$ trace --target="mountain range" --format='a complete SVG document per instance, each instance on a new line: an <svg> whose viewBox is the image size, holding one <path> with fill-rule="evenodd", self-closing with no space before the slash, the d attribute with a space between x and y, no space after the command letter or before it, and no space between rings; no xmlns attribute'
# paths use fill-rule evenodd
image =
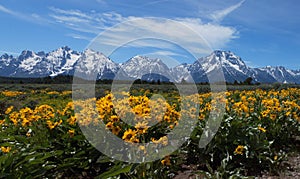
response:
<svg viewBox="0 0 300 179"><path fill-rule="evenodd" d="M291 70L281 66L272 67L268 66L260 68L252 68L246 65L242 58L229 51L215 50L208 56L197 59L194 63L190 64L184 63L173 67L169 67L160 59L153 59L143 56L136 56L123 63L116 63L102 53L88 49L82 52L77 52L66 46L48 53L42 52L36 52L25 50L17 57L7 54L3 54L0 58L0 76L9 77L44 77L49 76L53 77L59 75L73 75L85 78L108 79L114 79L116 76L120 79L139 79L151 81L154 80L181 82L182 81L208 82L209 76L214 76L213 71L219 70L217 68L221 67L225 78L226 82L243 81L250 77L256 82L265 83L272 83L276 82L283 83L300 83L300 70Z"/></svg>

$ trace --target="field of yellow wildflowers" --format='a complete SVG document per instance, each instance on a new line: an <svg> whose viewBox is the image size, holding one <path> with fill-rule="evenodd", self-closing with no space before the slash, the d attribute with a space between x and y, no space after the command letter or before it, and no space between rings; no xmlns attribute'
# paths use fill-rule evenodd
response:
<svg viewBox="0 0 300 179"><path fill-rule="evenodd" d="M164 146L170 142L166 134L171 132L180 122L180 116L183 112L187 115L194 115L196 109L191 106L189 111L181 111L180 98L176 92L169 92L160 94L167 100L150 100L153 93L146 89L134 90L129 93L123 92L124 98L113 104L115 96L109 92L102 94L95 98L78 101L72 101L71 95L73 91L55 91L47 89L18 91L4 90L0 91L0 178L38 178L45 177L52 178L57 177L70 178L74 177L97 178L150 178L170 178L174 177L187 166L195 166L191 175L209 178L213 177L226 178L233 176L237 177L257 175L266 170L275 174L283 169L282 164L300 135L300 88L289 88L279 90L234 90L226 92L225 100L226 104L225 113L220 127L213 139L204 149L198 147L200 137L207 122L213 103L218 102L211 99L212 93L201 93L188 96L188 100L198 104L200 108L195 128L190 137L181 147L171 154L159 160L151 162L136 164L123 162L109 158L97 150L84 136L79 126L88 126L103 123L108 131L128 143L151 143ZM132 115L130 124L122 119ZM139 150L146 151L145 146L141 145ZM91 110L95 104L97 111ZM74 105L79 112L75 114ZM122 109L122 105L128 107ZM148 154L144 151L143 156Z"/></svg>

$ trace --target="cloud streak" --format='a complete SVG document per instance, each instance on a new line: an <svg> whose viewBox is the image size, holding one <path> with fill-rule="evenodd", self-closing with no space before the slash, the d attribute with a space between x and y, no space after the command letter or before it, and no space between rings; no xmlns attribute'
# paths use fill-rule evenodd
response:
<svg viewBox="0 0 300 179"><path fill-rule="evenodd" d="M104 13L97 13L94 11L87 12L83 12L79 10L65 10L53 7L50 7L51 12L49 15L55 22L63 25L73 30L81 32L96 34L98 34L105 29L125 20L127 18L123 18L120 14L114 12Z"/></svg>
<svg viewBox="0 0 300 179"><path fill-rule="evenodd" d="M94 36L102 33L101 40L102 45L111 46L119 45L120 41L124 42L137 37L144 38L158 37L162 39L180 39L177 43L183 47L187 47L197 55L209 53L211 49L217 49L225 47L228 42L238 37L238 32L235 28L221 25L218 23L203 23L200 18L175 18L172 20L161 18L150 18L131 16L125 17L118 13L112 12L99 13L95 11L84 12L76 9L62 9L54 7L49 7L50 12L49 12L47 17L43 17L37 14L27 14L16 12L1 5L0 6L0 11L9 14L18 18L36 23L59 24L74 31L65 35L77 39L90 41L92 39L87 36ZM225 9L219 11L215 11L211 16L215 22L219 22L230 13L241 6L244 2L244 0ZM140 42L129 44L134 47L155 47L172 50L171 47L166 47L166 45L158 44L151 42ZM187 33L189 31L192 33Z"/></svg>
<svg viewBox="0 0 300 179"><path fill-rule="evenodd" d="M14 12L7 8L1 5L0 6L0 11L1 11L8 14L15 15L16 15Z"/></svg>
<svg viewBox="0 0 300 179"><path fill-rule="evenodd" d="M126 21L118 24L112 28L110 28L100 34L92 44L92 49L101 51L108 56L114 49L123 45L129 43L133 47L151 47L158 48L170 51L174 50L174 44L184 48L198 57L211 53L212 49L223 47L226 43L235 37L235 29L218 25L208 24L204 24L200 21L196 19L178 19L172 20L160 18L143 18L131 17ZM169 42L169 44L146 40L144 39L154 39Z"/></svg>
<svg viewBox="0 0 300 179"><path fill-rule="evenodd" d="M70 34L66 34L66 35L75 39L86 40L87 41L91 41L93 38L79 34L71 33Z"/></svg>
<svg viewBox="0 0 300 179"><path fill-rule="evenodd" d="M238 3L228 7L224 9L213 12L210 16L213 21L217 23L221 22L226 16L232 12L240 7L245 1L246 0L243 0Z"/></svg>
<svg viewBox="0 0 300 179"><path fill-rule="evenodd" d="M80 32L89 33L97 35L100 33L105 33L105 36L102 35L101 39L101 43L110 46L116 46L121 41L133 39L136 37L152 37L148 34L154 34L158 37L165 38L173 38L180 37L180 39L186 39L180 43L190 47L199 54L203 53L207 53L207 49L197 46L200 43L204 46L211 46L212 49L221 48L232 39L237 38L237 30L231 27L222 26L218 24L203 23L200 18L177 18L172 20L178 24L176 25L169 20L162 18L155 18L157 19L135 17L135 16L124 17L120 14L113 12L106 13L84 12L77 10L64 10L52 7L49 9L53 12L50 15L55 21L73 30ZM188 28L200 37L202 42L194 42L195 38L185 31L182 27ZM130 45L135 47L142 46L146 47L158 45L148 42L131 43ZM114 30L110 31L113 26ZM78 38L78 36L74 36L74 38ZM138 36L137 33L141 33Z"/></svg>
<svg viewBox="0 0 300 179"><path fill-rule="evenodd" d="M7 8L2 5L0 5L0 11L13 16L19 19L27 21L34 23L41 24L47 24L47 25L52 22L47 19L43 18L37 14L34 13L30 14L23 13L12 10Z"/></svg>

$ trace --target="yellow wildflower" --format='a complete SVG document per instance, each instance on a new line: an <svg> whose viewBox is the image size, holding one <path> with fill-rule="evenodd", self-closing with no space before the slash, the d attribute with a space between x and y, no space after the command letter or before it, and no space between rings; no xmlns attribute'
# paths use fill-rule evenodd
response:
<svg viewBox="0 0 300 179"><path fill-rule="evenodd" d="M70 137L74 137L75 131L76 130L68 130L68 132L70 136Z"/></svg>
<svg viewBox="0 0 300 179"><path fill-rule="evenodd" d="M121 130L122 129L118 126L112 128L112 133L116 135L118 135Z"/></svg>
<svg viewBox="0 0 300 179"><path fill-rule="evenodd" d="M161 144L166 145L168 144L168 140L167 136L165 136L161 137L159 140L155 140L154 138L151 139L153 143L157 144Z"/></svg>
<svg viewBox="0 0 300 179"><path fill-rule="evenodd" d="M270 117L271 120L275 120L277 116L276 114L271 114Z"/></svg>
<svg viewBox="0 0 300 179"><path fill-rule="evenodd" d="M245 147L241 145L238 145L234 152L236 154L243 155L243 154Z"/></svg>
<svg viewBox="0 0 300 179"><path fill-rule="evenodd" d="M112 129L113 127L113 123L112 122L108 122L106 125L107 130L108 129Z"/></svg>
<svg viewBox="0 0 300 179"><path fill-rule="evenodd" d="M46 122L48 126L49 129L51 130L57 126L54 124L49 120L46 121Z"/></svg>
<svg viewBox="0 0 300 179"><path fill-rule="evenodd" d="M22 122L22 126L24 127L30 125L30 121L26 119L23 119Z"/></svg>
<svg viewBox="0 0 300 179"><path fill-rule="evenodd" d="M141 122L138 122L135 126L136 129L138 130L139 134L143 134L146 133L149 127L149 126L146 125L149 124L145 121Z"/></svg>
<svg viewBox="0 0 300 179"><path fill-rule="evenodd" d="M135 137L136 137L137 131L132 131L134 130L130 129L126 131L125 131L123 136L122 139L128 142L133 142L137 141Z"/></svg>
<svg viewBox="0 0 300 179"><path fill-rule="evenodd" d="M5 123L5 120L0 120L0 125L1 125Z"/></svg>
<svg viewBox="0 0 300 179"><path fill-rule="evenodd" d="M263 132L265 133L266 131L266 129L260 126L258 126L258 129Z"/></svg>
<svg viewBox="0 0 300 179"><path fill-rule="evenodd" d="M1 151L4 153L9 153L11 149L11 147L7 147L1 146Z"/></svg>
<svg viewBox="0 0 300 179"><path fill-rule="evenodd" d="M67 121L70 125L74 125L76 121L76 117L75 116L71 116Z"/></svg>
<svg viewBox="0 0 300 179"><path fill-rule="evenodd" d="M14 107L12 106L11 106L7 108L5 112L5 114L8 114L12 112L10 111L12 111Z"/></svg>
<svg viewBox="0 0 300 179"><path fill-rule="evenodd" d="M171 165L170 156L166 156L162 161L161 159L161 164L163 165L170 166Z"/></svg>
<svg viewBox="0 0 300 179"><path fill-rule="evenodd" d="M10 119L14 124L15 125L19 124L18 123L18 121L19 113L15 112L14 112L12 113L11 113L9 117Z"/></svg>
<svg viewBox="0 0 300 179"><path fill-rule="evenodd" d="M112 115L110 118L111 121L114 122L118 122L119 121L119 117L116 115Z"/></svg>

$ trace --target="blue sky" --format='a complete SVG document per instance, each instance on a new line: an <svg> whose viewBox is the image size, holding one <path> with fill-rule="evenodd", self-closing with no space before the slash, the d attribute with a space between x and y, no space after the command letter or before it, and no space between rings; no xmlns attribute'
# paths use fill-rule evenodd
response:
<svg viewBox="0 0 300 179"><path fill-rule="evenodd" d="M109 45L113 42L118 42L125 33L129 37L135 37L134 31L130 31L127 26L118 26L121 22L134 20L134 26L142 26L155 29L162 32L155 32L160 37L170 36L173 40L177 34L183 39L177 41L183 48L198 44L191 42L196 39L190 34L181 34L180 28L173 30L179 26L166 20L160 21L159 18L170 19L183 24L200 34L209 45L210 49L219 49L232 51L241 57L249 66L258 67L269 65L276 66L280 65L295 69L300 69L299 57L300 43L300 19L299 2L295 0L250 0L180 0L159 0L155 1L137 0L88 0L84 1L74 0L60 1L56 0L48 1L28 0L24 1L8 0L0 2L1 33L0 54L7 53L15 55L26 49L36 51L51 51L66 45L75 50L82 51L86 48L94 45L94 41L104 39L102 43ZM124 60L130 56L138 53L139 48L134 46L123 48L110 56L114 61ZM118 29L127 31L120 36L108 34L104 37L99 34L117 25ZM179 48L173 46L173 51L154 48L163 56L172 56ZM188 55L181 55L181 62L192 62ZM151 54L149 46L144 46L144 53ZM158 19L151 20L147 17L153 17ZM201 53L196 53L197 57L201 57ZM145 43L135 43L143 46Z"/></svg>

